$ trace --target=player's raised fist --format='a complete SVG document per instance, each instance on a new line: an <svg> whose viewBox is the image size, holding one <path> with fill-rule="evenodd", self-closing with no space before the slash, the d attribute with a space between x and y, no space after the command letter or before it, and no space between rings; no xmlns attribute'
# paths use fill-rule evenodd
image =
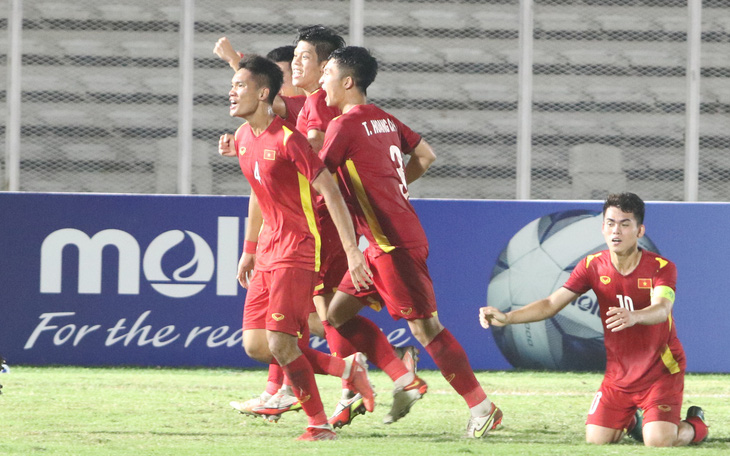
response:
<svg viewBox="0 0 730 456"><path fill-rule="evenodd" d="M233 157L237 156L235 147L234 136L230 134L225 134L220 137L219 141L218 150L220 155L229 157Z"/></svg>

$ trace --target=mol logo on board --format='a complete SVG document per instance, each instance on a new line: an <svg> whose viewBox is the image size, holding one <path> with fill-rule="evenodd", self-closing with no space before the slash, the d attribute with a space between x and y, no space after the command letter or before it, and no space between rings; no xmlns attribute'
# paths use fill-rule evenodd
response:
<svg viewBox="0 0 730 456"><path fill-rule="evenodd" d="M188 230L172 230L164 232L155 237L143 253L138 241L129 233L116 229L105 229L90 236L82 231L72 228L59 229L49 234L44 240L41 247L40 293L62 293L63 261L64 249L68 246L75 246L78 253L78 294L101 294L102 272L102 255L105 248L115 248L118 256L118 276L117 293L121 295L136 295L140 293L140 271L144 272L144 277L159 294L174 298L184 298L192 296L203 290L215 275L216 279L216 293L220 296L235 296L239 292L236 278L239 246L239 217L217 217L217 243L214 256L213 250L206 240L196 233ZM178 265L169 276L163 268L163 258L167 252L184 242L187 238L192 242L194 252L190 260ZM68 255L73 250L65 250Z"/></svg>

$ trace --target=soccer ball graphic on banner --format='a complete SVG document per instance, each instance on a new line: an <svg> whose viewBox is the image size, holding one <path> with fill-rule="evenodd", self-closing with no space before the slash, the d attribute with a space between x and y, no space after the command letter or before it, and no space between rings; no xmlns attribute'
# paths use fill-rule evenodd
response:
<svg viewBox="0 0 730 456"><path fill-rule="evenodd" d="M532 221L515 234L501 253L493 270L488 288L487 303L504 312L520 308L536 300L546 297L563 285L578 262L588 255L607 248L601 232L602 212L575 210L553 213ZM502 353L514 367L560 370L604 370L606 361L603 340L603 331L597 299L594 292L590 291L572 302L554 317L539 322L511 325L504 327L491 327L496 342ZM641 248L658 253L657 247L645 236L638 241Z"/></svg>

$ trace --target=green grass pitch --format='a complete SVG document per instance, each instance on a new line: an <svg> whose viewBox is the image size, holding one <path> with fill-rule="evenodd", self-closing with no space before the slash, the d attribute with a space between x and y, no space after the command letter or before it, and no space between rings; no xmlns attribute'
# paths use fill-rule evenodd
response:
<svg viewBox="0 0 730 456"><path fill-rule="evenodd" d="M466 405L437 371L420 371L430 386L428 394L414 406L409 416L390 426L381 423L392 399L390 380L380 371L371 371L371 379L377 391L376 410L338 431L339 440L332 442L295 442L307 424L303 412L288 412L277 424L241 415L229 408L228 401L252 398L263 389L266 377L264 370L46 367L11 366L11 373L0 375L3 393L0 397L0 455L291 455L472 455L645 455L730 455L730 375L687 375L683 413L693 404L704 407L710 428L709 440L698 446L670 449L648 449L628 438L618 444L598 447L584 444L584 417L602 376L595 373L562 373L519 371L476 373L488 394L505 412L502 426L480 441L463 438L468 416ZM340 394L340 379L317 376L327 414L331 413Z"/></svg>

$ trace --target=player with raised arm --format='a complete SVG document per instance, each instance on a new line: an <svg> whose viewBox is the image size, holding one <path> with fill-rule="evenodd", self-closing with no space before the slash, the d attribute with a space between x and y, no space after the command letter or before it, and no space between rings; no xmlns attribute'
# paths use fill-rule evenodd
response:
<svg viewBox="0 0 730 456"><path fill-rule="evenodd" d="M394 319L405 318L414 336L425 348L451 386L465 399L471 414L467 427L468 437L484 437L501 422L502 412L490 401L475 377L463 348L448 330L439 321L432 282L427 268L428 242L415 210L409 201L408 184L422 176L436 158L432 149L421 137L393 116L367 102L366 91L377 75L377 61L363 47L347 47L333 51L325 68L322 83L328 105L337 107L344 113L332 121L327 130L321 156L330 171L337 173L340 181L346 188L347 199L359 231L370 241L364 255L373 274L373 283ZM382 333L364 317L357 315L364 305L352 297L360 295L355 277L346 273L329 307L328 318L333 326L372 361L387 355L390 346ZM388 424L399 420L427 390L426 384L414 372L403 372L403 376L396 378L392 409L383 421ZM410 158L406 165L401 154L407 154Z"/></svg>
<svg viewBox="0 0 730 456"><path fill-rule="evenodd" d="M631 427L637 407L643 409L643 440L646 446L680 446L703 441L708 433L703 410L698 406L689 407L685 420L680 421L686 360L683 349L678 338L672 314L675 296L677 274L675 265L669 260L639 247L638 241L645 233L644 219L645 203L634 193L610 194L603 206L602 233L608 248L598 253L589 255L577 265L564 285L549 296L506 314L491 306L480 308L480 321L483 327L534 322L550 318L591 288L597 296L603 323L607 361L604 379L591 405L586 423L586 439L588 443L601 444L618 442Z"/></svg>
<svg viewBox="0 0 730 456"><path fill-rule="evenodd" d="M282 72L276 64L265 58L253 55L242 60L233 78L229 95L231 116L240 117L247 121L236 132L235 136L223 135L218 143L221 151L237 151L241 168L252 189L244 246L238 270L239 283L248 289L244 311L244 345L249 356L264 362L277 362L291 380L295 394L308 418L308 427L298 440L329 440L337 438L324 412L314 377L315 373L333 375L345 378L349 386L362 395L368 412L374 409L373 391L368 380L364 357L359 352L345 359L327 355L309 347L307 322L312 294L320 263L320 236L313 208L313 190L322 195L331 214L348 259L349 271L358 285L367 288L371 282L371 274L357 245L351 220L337 185L304 137L296 131L288 128L282 119L274 115L271 104L282 83ZM267 339L269 352L262 350L261 338Z"/></svg>

